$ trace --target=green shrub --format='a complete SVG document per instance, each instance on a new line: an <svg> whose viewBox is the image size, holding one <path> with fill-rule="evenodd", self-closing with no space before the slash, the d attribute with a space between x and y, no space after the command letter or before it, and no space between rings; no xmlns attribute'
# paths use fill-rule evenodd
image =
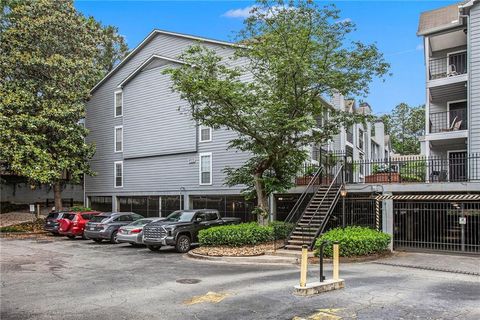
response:
<svg viewBox="0 0 480 320"><path fill-rule="evenodd" d="M278 240L286 239L292 231L295 225L291 223L286 223L282 221L274 221L269 224L269 225L272 229L272 235L273 239Z"/></svg>
<svg viewBox="0 0 480 320"><path fill-rule="evenodd" d="M247 245L254 245L272 240L273 228L270 226L261 226L256 223L242 223L244 224L222 226L214 227L200 231L198 236L200 245L205 246L230 246L235 247Z"/></svg>
<svg viewBox="0 0 480 320"><path fill-rule="evenodd" d="M340 250L340 256L345 257L366 255L380 252L387 249L390 242L391 236L382 232L367 228L355 226L350 227L333 229L325 233L317 239L315 246L315 255L318 256L320 244L326 240L333 242L324 246L324 254L327 258L332 256L332 244L335 240L339 242Z"/></svg>
<svg viewBox="0 0 480 320"><path fill-rule="evenodd" d="M75 206L71 208L71 211L76 212L86 212L91 211L91 208L82 206Z"/></svg>
<svg viewBox="0 0 480 320"><path fill-rule="evenodd" d="M412 162L407 162L402 164L400 167L400 174L402 181L413 182L421 182L425 180L426 170L426 162L424 161L410 161Z"/></svg>

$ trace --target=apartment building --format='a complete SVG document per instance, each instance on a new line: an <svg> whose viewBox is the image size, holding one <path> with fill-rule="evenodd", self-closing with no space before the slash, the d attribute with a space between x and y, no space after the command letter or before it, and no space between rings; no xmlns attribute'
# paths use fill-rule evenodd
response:
<svg viewBox="0 0 480 320"><path fill-rule="evenodd" d="M426 69L426 112L425 135L422 140L422 154L428 157L441 158L446 160L439 163L438 168L433 168L431 180L450 181L470 180L472 175L478 176L478 162L470 159L480 152L480 74L480 8L479 1L473 0L459 3L422 13L420 17L417 35L423 37Z"/></svg>
<svg viewBox="0 0 480 320"><path fill-rule="evenodd" d="M87 140L96 144L96 153L90 164L97 175L85 179L86 204L96 209L103 210L133 211L148 216L165 215L180 208L218 208L222 214L239 216L245 220L255 219L251 214L255 202L245 200L241 193L243 186L229 187L225 185L224 167L238 167L248 159L248 154L227 148L229 142L236 134L230 131L199 126L182 109L185 105L178 93L172 92L169 76L162 73L165 69L183 63L175 59L188 47L199 42L226 57L232 56L235 44L165 31L155 30L113 70L92 89L92 96L87 105L85 124L90 131ZM352 127L353 133L343 132L329 144L330 150L350 150L351 156L357 159L384 152L383 124L376 123L373 136L371 124ZM350 108L351 112L371 112L369 105L363 105L358 108L339 100L337 108ZM311 161L315 163L315 156L313 151Z"/></svg>

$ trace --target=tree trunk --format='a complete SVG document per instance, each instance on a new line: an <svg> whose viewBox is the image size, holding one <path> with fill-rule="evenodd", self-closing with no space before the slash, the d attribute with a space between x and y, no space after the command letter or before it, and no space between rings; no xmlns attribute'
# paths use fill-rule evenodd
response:
<svg viewBox="0 0 480 320"><path fill-rule="evenodd" d="M269 211L268 202L268 197L266 193L264 184L262 178L261 179L262 174L257 172L254 176L254 180L255 188L257 195L257 206L262 212L266 212L268 214L265 216L261 214L258 214L257 219L259 224L262 225L266 225L268 221L268 215Z"/></svg>
<svg viewBox="0 0 480 320"><path fill-rule="evenodd" d="M54 197L55 210L58 211L62 210L62 190L61 183L60 181L56 181L53 185Z"/></svg>

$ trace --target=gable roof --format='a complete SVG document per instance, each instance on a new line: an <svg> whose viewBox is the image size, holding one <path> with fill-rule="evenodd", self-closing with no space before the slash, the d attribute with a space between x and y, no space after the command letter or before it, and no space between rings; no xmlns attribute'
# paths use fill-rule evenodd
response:
<svg viewBox="0 0 480 320"><path fill-rule="evenodd" d="M132 79L147 66L152 62L155 60L162 60L175 63L182 64L186 64L186 63L180 60L163 56L154 54L147 59L138 67L124 79L118 84L117 88L122 88Z"/></svg>
<svg viewBox="0 0 480 320"><path fill-rule="evenodd" d="M205 42L234 47L240 47L240 45L229 42L202 37L186 34L167 31L165 30L155 29L136 47L119 63L109 72L91 89L90 93L92 93L97 89L109 78L122 66L128 61L139 51L153 39L156 35L161 34L174 36L184 38Z"/></svg>
<svg viewBox="0 0 480 320"><path fill-rule="evenodd" d="M417 35L423 35L459 26L463 23L459 16L459 6L463 5L465 1L458 3L436 9L428 11L421 13L417 33Z"/></svg>

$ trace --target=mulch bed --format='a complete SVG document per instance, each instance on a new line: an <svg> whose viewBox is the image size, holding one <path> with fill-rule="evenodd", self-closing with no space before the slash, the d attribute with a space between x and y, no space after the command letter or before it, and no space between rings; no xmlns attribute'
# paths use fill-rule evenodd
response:
<svg viewBox="0 0 480 320"><path fill-rule="evenodd" d="M371 261L384 258L390 257L395 254L388 250L379 253L363 256L341 257L340 258L340 262L343 263L347 263L364 262ZM311 264L318 264L319 262L319 257L312 257L307 260ZM324 262L330 262L333 260L330 258L324 258Z"/></svg>
<svg viewBox="0 0 480 320"><path fill-rule="evenodd" d="M0 237L3 238L26 239L37 238L41 238L52 237L48 232L43 231L44 222L45 220L40 218L34 221L21 223L2 227L0 229Z"/></svg>
<svg viewBox="0 0 480 320"><path fill-rule="evenodd" d="M205 247L199 247L192 250L193 253L201 255L210 256L228 256L232 257L251 256L255 256L262 255L269 251L280 248L284 245L284 240L280 240L275 242L273 241L252 246L232 247L225 246Z"/></svg>

